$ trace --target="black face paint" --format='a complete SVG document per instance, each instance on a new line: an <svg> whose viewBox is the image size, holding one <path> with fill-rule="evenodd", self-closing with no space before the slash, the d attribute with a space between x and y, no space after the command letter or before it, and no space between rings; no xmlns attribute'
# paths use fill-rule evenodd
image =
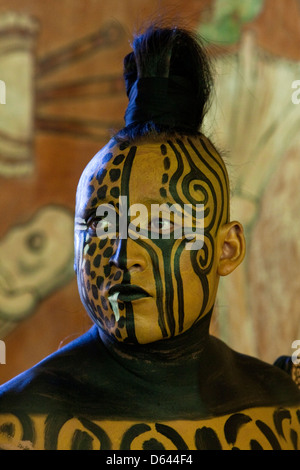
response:
<svg viewBox="0 0 300 470"><path fill-rule="evenodd" d="M78 215L85 219L86 229L78 232L76 254L79 267L78 280L81 297L88 312L99 326L118 341L134 343L139 342L144 343L175 336L185 331L212 308L215 294L213 265L215 256L214 239L220 225L226 221L228 210L226 171L216 151L202 138L171 139L163 143L148 143L120 148L116 145L99 153L85 171L78 188ZM145 204L150 215L154 203L160 207L166 203L168 207L188 207L193 227L196 222L196 205L203 204L204 226L204 246L198 250L186 250L189 240L184 235L176 238L172 229L166 239L161 228L167 223L163 217L151 222L159 234L159 238L154 237L147 224L140 228L138 237L133 237L132 224L138 218L128 217L127 232L124 237L124 217L130 215L130 208L137 204ZM95 228L97 224L96 214L100 204L109 204L115 209L118 222L115 228L116 238L107 237L99 240ZM119 300L115 289L113 297L109 294L111 287L121 285L133 285L146 291L146 297L124 301ZM175 211L166 225L174 228L181 215Z"/></svg>

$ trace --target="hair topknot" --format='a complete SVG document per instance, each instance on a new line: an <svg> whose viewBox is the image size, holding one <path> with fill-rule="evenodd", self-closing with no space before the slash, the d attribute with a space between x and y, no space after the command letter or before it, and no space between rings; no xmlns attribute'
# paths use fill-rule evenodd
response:
<svg viewBox="0 0 300 470"><path fill-rule="evenodd" d="M210 63L201 40L196 34L179 27L164 27L152 25L147 28L145 32L134 37L132 44L133 51L124 58L124 76L129 103L125 116L126 126L115 136L122 139L133 140L139 137L150 136L154 137L163 133L170 135L178 133L193 134L199 132L205 115L208 109L213 82ZM126 118L129 114L134 116L131 120ZM167 96L163 96L165 88Z"/></svg>

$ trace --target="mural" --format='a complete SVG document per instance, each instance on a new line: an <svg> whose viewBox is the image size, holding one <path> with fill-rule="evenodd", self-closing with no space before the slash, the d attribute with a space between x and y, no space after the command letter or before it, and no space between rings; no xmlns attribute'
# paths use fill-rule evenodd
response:
<svg viewBox="0 0 300 470"><path fill-rule="evenodd" d="M242 2L239 0L215 0L213 6L213 14L211 19L208 22L202 21L199 27L199 33L208 41L214 43L229 44L233 44L240 40L243 25L248 23L254 19L262 11L264 4L264 0L243 0Z"/></svg>
<svg viewBox="0 0 300 470"><path fill-rule="evenodd" d="M83 136L93 139L105 136L109 126L116 128L122 126L118 121L109 124L96 120L83 120L79 118L65 118L61 116L53 116L45 114L45 105L60 102L70 101L82 98L96 99L123 91L123 82L121 76L94 76L83 79L64 82L52 80L56 73L65 67L69 68L104 48L112 47L123 38L123 29L116 23L111 23L90 35L79 39L41 58L36 56L35 47L38 40L38 33L41 26L35 18L26 14L10 11L0 15L0 61L1 79L8 84L6 106L1 108L0 125L0 175L9 176L23 175L34 172L34 150L33 146L34 132L40 131L47 132L69 134L74 137ZM52 76L51 84L47 83L48 75Z"/></svg>
<svg viewBox="0 0 300 470"><path fill-rule="evenodd" d="M221 0L215 2L216 10L212 22L201 26L198 31L209 40L218 40L229 44L237 40L238 51L233 53L223 53L214 61L216 72L216 90L212 107L206 121L206 130L219 149L223 150L232 185L231 215L244 224L248 250L245 262L229 277L221 280L218 304L218 321L219 334L235 348L272 362L280 350L283 354L292 355L291 342L300 336L299 310L296 303L300 291L298 263L300 256L299 236L300 232L299 215L299 200L295 193L300 172L299 158L300 144L300 109L292 101L292 85L299 72L300 62L273 56L257 46L255 33L241 30L242 24L261 11L263 2L225 2Z"/></svg>
<svg viewBox="0 0 300 470"><path fill-rule="evenodd" d="M73 214L69 211L62 207L48 206L40 209L29 222L12 227L6 235L0 242L0 335L4 336L21 320L33 313L37 304L54 290L61 287L73 277Z"/></svg>
<svg viewBox="0 0 300 470"><path fill-rule="evenodd" d="M1 78L5 84L10 84L6 88L6 104L1 107L0 122L0 175L6 175L25 174L32 171L33 159L33 108L34 104L33 85L34 55L34 46L38 30L38 24L34 19L26 15L20 15L13 12L0 15L0 62Z"/></svg>

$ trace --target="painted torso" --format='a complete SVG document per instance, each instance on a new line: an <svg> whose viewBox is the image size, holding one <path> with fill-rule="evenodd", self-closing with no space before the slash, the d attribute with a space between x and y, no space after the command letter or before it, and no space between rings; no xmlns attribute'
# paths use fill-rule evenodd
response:
<svg viewBox="0 0 300 470"><path fill-rule="evenodd" d="M266 408L253 408L213 418L200 420L180 420L149 422L141 421L100 420L77 416L72 417L67 415L28 415L24 416L6 415L0 415L0 429L14 429L12 437L8 433L1 433L0 442L1 449L68 450L227 450L237 449L244 450L297 450L297 443L300 433L300 407L285 408L264 407Z"/></svg>
<svg viewBox="0 0 300 470"><path fill-rule="evenodd" d="M255 359L235 353L211 336L207 344L201 344L198 355L191 349L183 360L170 359L166 353L151 352L156 359L152 362L147 360L144 349L134 359L123 350L104 347L95 326L85 335L46 359L29 371L0 388L0 448L66 449L137 449L161 450L228 449L295 449L300 437L300 394L286 373ZM201 351L209 352L211 360L207 365L201 364ZM214 361L221 353L220 366L212 367ZM228 360L232 368L225 368Z"/></svg>

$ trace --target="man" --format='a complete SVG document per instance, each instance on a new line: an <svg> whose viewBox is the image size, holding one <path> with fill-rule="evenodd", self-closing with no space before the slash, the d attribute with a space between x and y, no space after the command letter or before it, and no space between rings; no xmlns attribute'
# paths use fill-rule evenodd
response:
<svg viewBox="0 0 300 470"><path fill-rule="evenodd" d="M82 174L77 191L75 229L75 267L82 302L95 324L87 333L0 388L0 445L4 448L18 447L38 449L142 449L146 450L239 449L295 449L300 431L300 395L297 387L286 373L257 359L237 353L208 333L220 276L228 275L242 262L245 252L244 230L238 221L230 221L228 176L222 158L209 139L197 130L204 114L197 115L199 93L194 90L195 100L181 97L190 93L186 77L178 79L179 62L188 61L187 75L197 75L190 67L203 68L203 60L193 63L196 48L194 39L182 30L151 28L134 42L134 54L125 59L125 75L130 103L126 115L126 127L95 155ZM196 117L189 123L188 110Z"/></svg>

